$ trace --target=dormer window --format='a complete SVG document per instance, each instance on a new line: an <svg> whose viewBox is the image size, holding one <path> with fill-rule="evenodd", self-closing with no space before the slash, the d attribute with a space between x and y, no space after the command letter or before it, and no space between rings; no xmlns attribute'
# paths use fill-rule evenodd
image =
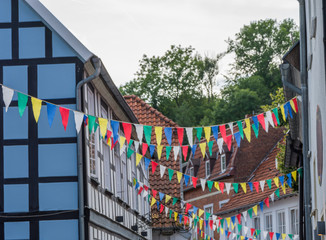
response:
<svg viewBox="0 0 326 240"><path fill-rule="evenodd" d="M208 159L205 163L205 167L206 177L207 179L210 175L210 162Z"/></svg>
<svg viewBox="0 0 326 240"><path fill-rule="evenodd" d="M189 170L189 176L193 177L194 175L194 167L190 167Z"/></svg>
<svg viewBox="0 0 326 240"><path fill-rule="evenodd" d="M225 172L226 170L226 157L224 153L222 156L221 154L221 172Z"/></svg>

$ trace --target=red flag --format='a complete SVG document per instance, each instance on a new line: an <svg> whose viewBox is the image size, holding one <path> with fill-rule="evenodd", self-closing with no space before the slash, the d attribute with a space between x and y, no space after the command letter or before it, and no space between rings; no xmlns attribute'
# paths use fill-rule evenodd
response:
<svg viewBox="0 0 326 240"><path fill-rule="evenodd" d="M157 194L157 191L153 189L151 190L152 192L152 196L155 198Z"/></svg>
<svg viewBox="0 0 326 240"><path fill-rule="evenodd" d="M152 165L152 173L153 175L155 171L157 166L158 166L158 163L154 161L151 161Z"/></svg>
<svg viewBox="0 0 326 240"><path fill-rule="evenodd" d="M184 219L184 225L186 225L188 220L188 218L185 214Z"/></svg>
<svg viewBox="0 0 326 240"><path fill-rule="evenodd" d="M298 111L298 109L297 98L294 98L292 99L296 110L297 113Z"/></svg>
<svg viewBox="0 0 326 240"><path fill-rule="evenodd" d="M224 193L224 182L219 182L219 186L222 193Z"/></svg>
<svg viewBox="0 0 326 240"><path fill-rule="evenodd" d="M270 239L272 240L273 238L274 232L269 232Z"/></svg>
<svg viewBox="0 0 326 240"><path fill-rule="evenodd" d="M269 208L269 197L267 197L264 201L265 205Z"/></svg>
<svg viewBox="0 0 326 240"><path fill-rule="evenodd" d="M218 217L219 223L219 227L221 225L221 221L219 221L223 218Z"/></svg>
<svg viewBox="0 0 326 240"><path fill-rule="evenodd" d="M229 231L227 236L228 238L231 234L231 231Z"/></svg>
<svg viewBox="0 0 326 240"><path fill-rule="evenodd" d="M277 126L278 125L276 117L274 113L272 111L272 118L275 126Z"/></svg>
<svg viewBox="0 0 326 240"><path fill-rule="evenodd" d="M142 143L142 154L144 157L146 153L148 148L148 144L146 143Z"/></svg>
<svg viewBox="0 0 326 240"><path fill-rule="evenodd" d="M193 206L191 204L187 203L186 204L185 213L189 212L187 211Z"/></svg>
<svg viewBox="0 0 326 240"><path fill-rule="evenodd" d="M143 190L143 186L142 188L141 186L138 192L138 195L140 195Z"/></svg>
<svg viewBox="0 0 326 240"><path fill-rule="evenodd" d="M144 188L147 192L148 190L148 186L146 185L144 185Z"/></svg>
<svg viewBox="0 0 326 240"><path fill-rule="evenodd" d="M177 131L179 143L181 146L183 142L184 128L177 128Z"/></svg>
<svg viewBox="0 0 326 240"><path fill-rule="evenodd" d="M162 213L164 209L164 205L162 204L161 203L160 209L160 213Z"/></svg>
<svg viewBox="0 0 326 240"><path fill-rule="evenodd" d="M196 188L198 178L194 177L192 177L192 180L194 188Z"/></svg>
<svg viewBox="0 0 326 240"><path fill-rule="evenodd" d="M112 141L111 147L111 151L113 149L118 142L118 140L115 142L113 142L113 138L111 138L111 143Z"/></svg>
<svg viewBox="0 0 326 240"><path fill-rule="evenodd" d="M125 136L128 144L129 144L130 138L131 138L132 126L130 123L122 123L122 124L124 131Z"/></svg>
<svg viewBox="0 0 326 240"><path fill-rule="evenodd" d="M182 146L182 150L184 158L184 160L185 162L187 157L188 151L188 145L184 146Z"/></svg>
<svg viewBox="0 0 326 240"><path fill-rule="evenodd" d="M209 221L209 225L212 231L213 228L213 220L211 220Z"/></svg>
<svg viewBox="0 0 326 240"><path fill-rule="evenodd" d="M265 131L265 121L264 114L262 113L258 115L257 116L258 120L262 126Z"/></svg>
<svg viewBox="0 0 326 240"><path fill-rule="evenodd" d="M225 141L230 152L231 149L232 141L232 135L228 135L230 136L226 136Z"/></svg>
<svg viewBox="0 0 326 240"><path fill-rule="evenodd" d="M253 184L258 194L259 190L259 182L253 182Z"/></svg>
<svg viewBox="0 0 326 240"><path fill-rule="evenodd" d="M220 124L219 129L221 133L222 137L226 143L226 129L225 125L221 125Z"/></svg>
<svg viewBox="0 0 326 240"><path fill-rule="evenodd" d="M240 223L241 225L241 213L240 213L236 216L238 220L239 225Z"/></svg>
<svg viewBox="0 0 326 240"><path fill-rule="evenodd" d="M107 130L107 139L109 139L111 137L112 133L111 131Z"/></svg>
<svg viewBox="0 0 326 240"><path fill-rule="evenodd" d="M59 106L60 115L61 113L62 123L63 125L66 132L67 123L68 125L69 112L70 110L66 108L60 107Z"/></svg>
<svg viewBox="0 0 326 240"><path fill-rule="evenodd" d="M255 231L255 229L254 228L251 228L251 236L253 236L253 235Z"/></svg>

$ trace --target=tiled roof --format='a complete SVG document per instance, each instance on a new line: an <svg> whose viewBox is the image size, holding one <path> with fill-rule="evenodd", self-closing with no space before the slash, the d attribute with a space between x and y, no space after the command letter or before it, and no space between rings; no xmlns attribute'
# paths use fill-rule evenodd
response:
<svg viewBox="0 0 326 240"><path fill-rule="evenodd" d="M153 126L174 127L178 127L178 125L174 122L136 96L134 95L127 96L123 96L137 118L140 124ZM180 185L177 180L174 174L174 176L170 182L166 173L161 179L159 172L159 165L156 170L154 175L150 172L150 184L151 188L169 195L180 198ZM164 213L160 214L154 205L152 209L152 214L153 228L170 228L174 226L174 220L166 218ZM163 149L162 155L160 160L154 159L161 164L176 171L180 171L179 159L175 162L172 150L168 161L166 158L166 154ZM178 204L172 207L171 200L167 206L176 211L180 212L180 205ZM151 144L156 144L156 138L154 129L153 127L152 133ZM177 136L174 132L172 145L177 145L178 143ZM162 137L162 145L169 145L163 132ZM157 201L160 198L157 196Z"/></svg>
<svg viewBox="0 0 326 240"><path fill-rule="evenodd" d="M228 203L223 206L216 214L220 216L226 216L232 213L237 212L241 212L262 201L274 192L277 188L273 182L270 190L265 182L264 191L265 192L261 192L261 188L259 193L254 189L252 193L247 183L247 193L244 193L240 186L238 194L233 193L233 195ZM277 153L281 150L277 147L276 143L275 145L265 158L261 162L258 166L249 177L250 181L253 182L262 180L271 179L275 177L280 175L280 173L276 168L275 157L276 159ZM280 197L292 196L293 192L289 189L286 190L286 194L284 194L280 187ZM283 138L280 142L284 144Z"/></svg>

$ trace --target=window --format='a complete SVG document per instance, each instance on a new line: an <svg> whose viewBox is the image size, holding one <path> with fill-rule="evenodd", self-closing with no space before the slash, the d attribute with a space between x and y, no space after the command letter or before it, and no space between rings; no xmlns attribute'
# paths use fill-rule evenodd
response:
<svg viewBox="0 0 326 240"><path fill-rule="evenodd" d="M213 214L213 204L207 204L209 205L205 205L204 208L205 213L207 212L211 214ZM211 237L214 237L214 231L209 228L211 227L208 227L207 235ZM206 219L206 214L204 214L204 220L212 220L210 219Z"/></svg>
<svg viewBox="0 0 326 240"><path fill-rule="evenodd" d="M222 156L221 154L221 172L225 172L226 170L226 157L224 153Z"/></svg>
<svg viewBox="0 0 326 240"><path fill-rule="evenodd" d="M291 233L294 234L299 234L299 214L298 209L291 209L290 212L291 216L289 217L291 217L290 221L291 227Z"/></svg>
<svg viewBox="0 0 326 240"><path fill-rule="evenodd" d="M285 216L285 212L283 211L279 211L277 214L277 223L278 227L277 229L278 233L286 233L286 227Z"/></svg>
<svg viewBox="0 0 326 240"><path fill-rule="evenodd" d="M265 214L265 231L270 232L274 231L273 230L272 219L272 213L269 213Z"/></svg>
<svg viewBox="0 0 326 240"><path fill-rule="evenodd" d="M228 201L229 203L229 199L225 199L227 200L220 201L219 204L219 208L222 208Z"/></svg>
<svg viewBox="0 0 326 240"><path fill-rule="evenodd" d="M206 173L206 177L207 179L210 175L210 162L208 159L205 163L205 167L206 171L205 170Z"/></svg>
<svg viewBox="0 0 326 240"><path fill-rule="evenodd" d="M95 134L93 131L90 133L87 131L89 134L88 140L89 156L90 172L91 176L96 177L96 149L95 138ZM95 116L94 94L89 88L88 90L88 114Z"/></svg>
<svg viewBox="0 0 326 240"><path fill-rule="evenodd" d="M189 176L193 177L194 175L194 167L190 167L189 172Z"/></svg>
<svg viewBox="0 0 326 240"><path fill-rule="evenodd" d="M253 225L256 230L258 229L258 230L262 229L260 227L260 217L254 217L253 220ZM260 235L261 234L257 235L256 231L254 234L254 238L257 238L255 239L260 240Z"/></svg>

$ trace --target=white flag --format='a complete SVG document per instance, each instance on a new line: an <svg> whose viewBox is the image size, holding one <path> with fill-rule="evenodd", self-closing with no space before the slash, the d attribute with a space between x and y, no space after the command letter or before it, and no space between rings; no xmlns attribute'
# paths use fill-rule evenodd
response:
<svg viewBox="0 0 326 240"><path fill-rule="evenodd" d="M219 153L222 154L223 148L223 138L219 138L217 142L219 149Z"/></svg>
<svg viewBox="0 0 326 240"><path fill-rule="evenodd" d="M135 151L136 152L138 152L139 146L139 141L134 141Z"/></svg>
<svg viewBox="0 0 326 240"><path fill-rule="evenodd" d="M80 131L84 116L84 113L78 112L79 111L74 111L75 125L77 133L81 132Z"/></svg>
<svg viewBox="0 0 326 240"><path fill-rule="evenodd" d="M193 128L185 128L186 130L186 132L188 140L190 146L193 146Z"/></svg>
<svg viewBox="0 0 326 240"><path fill-rule="evenodd" d="M6 113L7 111L9 106L12 100L14 92L15 91L11 89L4 86L2 86L3 96L3 100L5 104L6 109Z"/></svg>
<svg viewBox="0 0 326 240"><path fill-rule="evenodd" d="M121 147L120 148L120 157L126 149L126 145L125 144Z"/></svg>
<svg viewBox="0 0 326 240"><path fill-rule="evenodd" d="M203 191L205 190L206 180L204 179L200 179L201 184Z"/></svg>
<svg viewBox="0 0 326 240"><path fill-rule="evenodd" d="M265 180L261 180L263 181L260 181L260 186L263 193L264 190Z"/></svg>
<svg viewBox="0 0 326 240"><path fill-rule="evenodd" d="M227 183L226 181L225 185L228 196L229 195L231 186L231 183Z"/></svg>
<svg viewBox="0 0 326 240"><path fill-rule="evenodd" d="M165 213L166 217L169 211L169 208L165 206Z"/></svg>
<svg viewBox="0 0 326 240"><path fill-rule="evenodd" d="M166 168L165 166L161 165L160 166L160 174L161 178L162 178L165 172Z"/></svg>
<svg viewBox="0 0 326 240"><path fill-rule="evenodd" d="M263 238L266 239L268 232L267 231L263 231Z"/></svg>
<svg viewBox="0 0 326 240"><path fill-rule="evenodd" d="M138 124L134 124L134 127L135 125L137 135L139 142L142 142L143 136L143 125Z"/></svg>
<svg viewBox="0 0 326 240"><path fill-rule="evenodd" d="M243 211L245 212L242 212L242 215L244 218L246 222L247 215L247 211Z"/></svg>
<svg viewBox="0 0 326 240"><path fill-rule="evenodd" d="M243 226L244 234L245 236L247 234L248 228L249 227Z"/></svg>
<svg viewBox="0 0 326 240"><path fill-rule="evenodd" d="M180 146L175 146L173 147L174 155L174 160L176 161L179 154L180 148Z"/></svg>
<svg viewBox="0 0 326 240"><path fill-rule="evenodd" d="M265 119L265 130L268 134L269 126L269 122L266 116Z"/></svg>
<svg viewBox="0 0 326 240"><path fill-rule="evenodd" d="M231 131L231 132L233 136L233 122L229 122L231 123L228 123L228 125Z"/></svg>
<svg viewBox="0 0 326 240"><path fill-rule="evenodd" d="M270 197L273 203L274 201L274 194L273 192L270 196Z"/></svg>
<svg viewBox="0 0 326 240"><path fill-rule="evenodd" d="M269 123L270 123L273 128L275 127L274 124L274 122L272 116L271 111L267 111L266 114L266 118L267 118Z"/></svg>

